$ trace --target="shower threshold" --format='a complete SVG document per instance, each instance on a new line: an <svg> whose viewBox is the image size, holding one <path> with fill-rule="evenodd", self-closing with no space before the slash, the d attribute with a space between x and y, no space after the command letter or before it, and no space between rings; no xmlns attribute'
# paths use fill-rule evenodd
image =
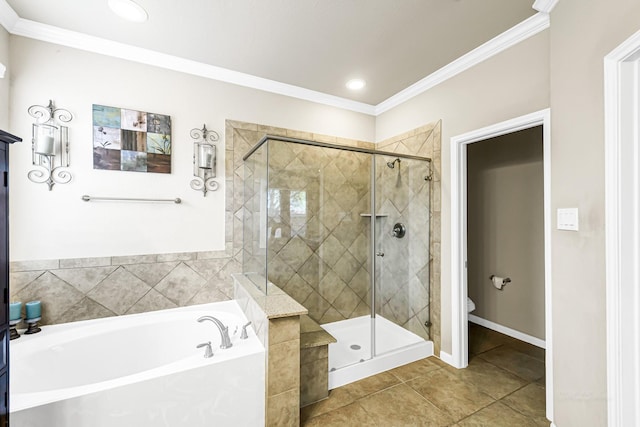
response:
<svg viewBox="0 0 640 427"><path fill-rule="evenodd" d="M375 318L376 336L375 335L376 348L375 357L371 358L371 316L364 316L321 325L324 329L337 339L337 342L329 345L329 369L328 388L333 389L350 383L433 355L433 343L426 340L377 314Z"/></svg>

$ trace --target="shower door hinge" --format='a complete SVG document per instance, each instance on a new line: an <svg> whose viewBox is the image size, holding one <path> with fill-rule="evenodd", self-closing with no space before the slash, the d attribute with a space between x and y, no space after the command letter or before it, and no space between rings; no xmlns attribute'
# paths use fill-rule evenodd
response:
<svg viewBox="0 0 640 427"><path fill-rule="evenodd" d="M468 265L466 259L464 263L464 268L468 268Z"/></svg>

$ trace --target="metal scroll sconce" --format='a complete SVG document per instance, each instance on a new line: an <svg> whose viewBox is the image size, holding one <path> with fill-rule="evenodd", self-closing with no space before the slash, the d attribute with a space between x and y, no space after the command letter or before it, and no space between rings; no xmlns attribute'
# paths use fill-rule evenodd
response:
<svg viewBox="0 0 640 427"><path fill-rule="evenodd" d="M191 180L190 185L192 189L203 192L205 198L208 191L216 191L220 185L214 179L216 176L216 147L212 144L220 139L217 132L208 130L204 124L202 129L192 129L190 135L194 142L193 167L194 178Z"/></svg>
<svg viewBox="0 0 640 427"><path fill-rule="evenodd" d="M38 168L28 172L28 179L36 183L47 183L50 192L55 184L65 184L71 181L72 177L70 171L61 169L69 167L69 148L68 127L63 124L72 121L73 117L69 110L56 108L54 104L50 99L48 106L34 105L28 108L28 114L36 120L32 125L32 164Z"/></svg>

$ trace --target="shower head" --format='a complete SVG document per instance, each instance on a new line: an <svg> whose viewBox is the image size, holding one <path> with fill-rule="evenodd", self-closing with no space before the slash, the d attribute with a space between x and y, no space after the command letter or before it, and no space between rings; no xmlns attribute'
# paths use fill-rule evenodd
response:
<svg viewBox="0 0 640 427"><path fill-rule="evenodd" d="M387 166L392 169L396 166L395 165L396 161L399 165L401 161L399 158L396 158L395 160L391 162L387 162Z"/></svg>

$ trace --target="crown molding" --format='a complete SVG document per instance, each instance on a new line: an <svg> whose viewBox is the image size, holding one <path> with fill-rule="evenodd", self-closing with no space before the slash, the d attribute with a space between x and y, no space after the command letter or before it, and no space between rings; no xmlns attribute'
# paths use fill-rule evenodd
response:
<svg viewBox="0 0 640 427"><path fill-rule="evenodd" d="M369 115L373 115L375 110L374 106L268 79L259 77L158 52L68 30L53 26L19 18L11 30L12 34L109 56L189 74L268 92L326 105Z"/></svg>
<svg viewBox="0 0 640 427"><path fill-rule="evenodd" d="M20 18L5 0L0 0L0 24L12 34L153 66L294 98L373 116L378 116L466 70L548 28L550 24L549 14L540 12L506 31L375 106L320 92L195 61L117 42ZM540 7L550 11L558 0L536 0L534 8Z"/></svg>
<svg viewBox="0 0 640 427"><path fill-rule="evenodd" d="M549 14L553 9L555 7L559 0L535 0L535 1L532 7L539 12Z"/></svg>
<svg viewBox="0 0 640 427"><path fill-rule="evenodd" d="M549 15L538 13L529 18L448 64L426 77L387 99L376 106L375 111L376 116L388 111L418 95L471 68L501 52L521 42L546 29L550 26Z"/></svg>
<svg viewBox="0 0 640 427"><path fill-rule="evenodd" d="M17 22L20 18L10 5L4 0L0 0L0 23L7 31L11 33L13 28Z"/></svg>

